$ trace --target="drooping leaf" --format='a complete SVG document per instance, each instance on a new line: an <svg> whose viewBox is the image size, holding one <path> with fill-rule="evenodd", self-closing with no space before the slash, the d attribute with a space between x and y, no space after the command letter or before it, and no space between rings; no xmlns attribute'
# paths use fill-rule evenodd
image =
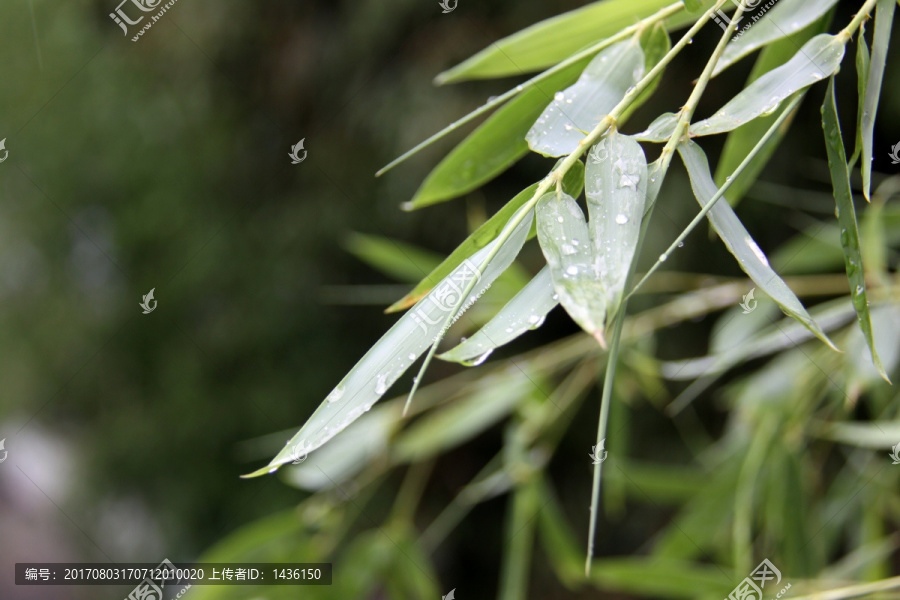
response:
<svg viewBox="0 0 900 600"><path fill-rule="evenodd" d="M818 20L836 4L838 0L780 0L747 30L739 30L732 41L727 45L714 70L713 77L745 56L756 50L800 31Z"/></svg>
<svg viewBox="0 0 900 600"><path fill-rule="evenodd" d="M875 23L872 50L865 93L864 105L862 117L862 160L861 165L863 184L863 193L866 200L870 200L874 127L882 85L882 83L896 4L895 0L878 0L876 4Z"/></svg>
<svg viewBox="0 0 900 600"><path fill-rule="evenodd" d="M670 0L607 0L602 2L591 3L586 6L542 21L498 41L456 66L440 74L435 80L438 84L454 83L465 80L502 77L536 71L553 65L589 45L618 33L623 29L671 5ZM667 29L672 30L694 23L696 16L685 11L671 10L672 16L666 21ZM711 0L703 0L703 6L711 6Z"/></svg>
<svg viewBox="0 0 900 600"><path fill-rule="evenodd" d="M845 364L846 378L845 394L849 398L854 399L875 386L884 386L884 375L874 366L873 355L863 334L859 329L853 329L847 339L848 360ZM895 341L900 338L900 305L892 303L877 304L871 308L871 321L873 330L878 332L875 348L880 359L885 373L895 372L900 361L900 346Z"/></svg>
<svg viewBox="0 0 900 600"><path fill-rule="evenodd" d="M773 114L759 117L739 127L728 134L715 173L715 180L720 187L765 134L768 129L781 115L787 108L787 103L782 103ZM769 43L762 50L748 78L748 85L764 74L785 63L792 57L796 50L814 36L826 30L831 19L831 13L819 18L812 26L808 26L796 33ZM732 206L736 206L753 184L787 133L793 120L792 114L767 143L743 172L731 183L728 196ZM798 92L802 96L806 92Z"/></svg>
<svg viewBox="0 0 900 600"><path fill-rule="evenodd" d="M590 234L583 213L574 198L563 192L549 192L540 199L536 208L537 233L541 248L548 264L554 288L559 296L559 301L576 323L597 339L605 347L604 326L608 304L605 290L594 268Z"/></svg>
<svg viewBox="0 0 900 600"><path fill-rule="evenodd" d="M448 275L467 258L490 243L496 237L516 211L532 198L539 184L535 183L518 194L467 238L437 267L416 285L413 290L388 308L386 312L396 312L408 308L420 300L442 279ZM584 178L584 165L580 161L573 164L563 179L563 190L575 197L579 196L583 188Z"/></svg>
<svg viewBox="0 0 900 600"><path fill-rule="evenodd" d="M836 202L836 211L841 230L840 238L845 260L845 267L850 286L852 302L857 314L859 324L872 355L875 367L885 380L889 380L876 350L866 291L866 286L859 241L859 234L845 150L841 133L834 90L834 77L829 80L828 90L822 108L822 122L834 197Z"/></svg>
<svg viewBox="0 0 900 600"><path fill-rule="evenodd" d="M549 268L545 267L483 327L473 335L452 349L438 356L442 360L456 362L473 366L479 364L495 349L506 344L528 331L540 327L548 313L559 304L553 284Z"/></svg>
<svg viewBox="0 0 900 600"><path fill-rule="evenodd" d="M593 58L575 84L556 94L528 131L526 138L529 147L534 151L544 155L557 157L570 154L574 151L587 132L591 131L622 99L629 88L636 84L644 75L644 54L638 39L632 38L609 47Z"/></svg>
<svg viewBox="0 0 900 600"><path fill-rule="evenodd" d="M614 315L618 308L639 237L647 193L648 171L646 159L640 144L631 137L619 134L614 130L595 145L588 157L585 172L585 189L589 218L594 271L599 277L607 298L607 312Z"/></svg>
<svg viewBox="0 0 900 600"><path fill-rule="evenodd" d="M583 59L526 90L500 108L461 142L430 172L413 197L403 208L412 210L420 208L458 197L478 188L504 171L528 152L525 136L548 102L552 100L553 91L563 88L573 82L585 68L590 59Z"/></svg>
<svg viewBox="0 0 900 600"><path fill-rule="evenodd" d="M496 239L458 266L434 290L407 313L376 343L327 397L297 433L267 466L249 475L256 476L273 472L280 466L293 461L298 452L311 453L344 429L372 407L398 378L441 336L447 320L455 314L457 319L463 306L474 301L504 271L511 265L526 240L534 215L530 211L501 245ZM477 283L472 296L461 298L462 290L474 279ZM486 268L482 265L496 244L499 249Z"/></svg>
<svg viewBox="0 0 900 600"><path fill-rule="evenodd" d="M709 118L693 124L690 128L690 136L694 137L717 134L731 131L760 116L773 113L783 101L799 91L835 73L839 67L844 54L845 47L841 37L821 34L814 37L801 47L788 62L766 73L751 83ZM656 119L647 130L635 136L639 141L660 142L667 141L674 131L677 121L674 114L668 113Z"/></svg>
<svg viewBox="0 0 900 600"><path fill-rule="evenodd" d="M744 227L731 207L727 202L717 202L708 214L711 223L729 251L735 256L741 269L782 308L785 313L799 321L821 340L834 349L838 349L809 315L799 300L776 272L771 268L765 255ZM697 144L689 140L678 145L678 149L689 175L694 193L701 206L705 205L715 194L718 189L710 175L708 161L705 154Z"/></svg>

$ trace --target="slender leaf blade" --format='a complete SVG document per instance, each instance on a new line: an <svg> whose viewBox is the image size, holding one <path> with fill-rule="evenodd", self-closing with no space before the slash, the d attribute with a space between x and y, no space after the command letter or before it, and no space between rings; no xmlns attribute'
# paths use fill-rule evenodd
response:
<svg viewBox="0 0 900 600"><path fill-rule="evenodd" d="M856 139L854 153L850 161L851 168L862 153L863 141L863 117L865 113L866 93L871 62L871 58L867 42L865 36L865 27L863 23L860 27L858 34L856 59L855 61L857 76L857 87L858 103L857 108Z"/></svg>
<svg viewBox="0 0 900 600"><path fill-rule="evenodd" d="M729 251L735 256L741 269L782 308L785 313L799 321L817 337L833 349L838 349L808 313L794 293L771 267L765 255L747 231L727 202L717 202L709 212L708 216L715 230ZM694 193L702 207L714 196L718 189L710 175L708 161L705 154L699 146L692 141L688 140L679 144L678 149L689 175Z"/></svg>
<svg viewBox="0 0 900 600"><path fill-rule="evenodd" d="M870 200L873 151L874 124L877 112L894 15L896 4L895 0L877 0L872 50L865 95L862 119L862 165L863 193L866 200Z"/></svg>
<svg viewBox="0 0 900 600"><path fill-rule="evenodd" d="M527 202L534 196L539 184L535 183L518 194L496 213L471 234L437 267L416 285L414 289L405 296L386 309L387 313L405 310L420 300L440 281L454 270L467 258L494 240L512 216ZM573 164L563 179L563 190L576 197L582 192L584 180L584 170L583 165L580 161Z"/></svg>
<svg viewBox="0 0 900 600"><path fill-rule="evenodd" d="M575 84L556 94L527 133L526 140L532 150L544 155L556 157L570 154L576 149L586 133L591 130L621 101L628 89L634 85L644 76L644 55L639 39L633 38L607 47L593 58Z"/></svg>

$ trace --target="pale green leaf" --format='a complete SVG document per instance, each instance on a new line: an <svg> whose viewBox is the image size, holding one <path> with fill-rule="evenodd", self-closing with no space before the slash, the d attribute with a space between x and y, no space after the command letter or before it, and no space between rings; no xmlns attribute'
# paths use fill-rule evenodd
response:
<svg viewBox="0 0 900 600"><path fill-rule="evenodd" d="M866 423L839 422L830 424L822 435L826 438L857 447L875 449L889 449L900 443L900 421L875 421Z"/></svg>
<svg viewBox="0 0 900 600"><path fill-rule="evenodd" d="M293 461L299 453L310 453L323 445L370 409L423 352L429 349L442 334L446 321L454 314L459 315L462 307L476 299L511 265L525 241L531 226L533 215L530 211L500 246L495 256L486 267L482 264L492 252L499 239L477 252L455 269L427 296L402 317L366 354L343 379L315 411L303 426L267 466L251 474L255 476L273 472L280 466ZM473 295L467 298L461 298L462 289L474 278L476 282Z"/></svg>
<svg viewBox="0 0 900 600"><path fill-rule="evenodd" d="M606 48L593 58L575 84L556 94L528 131L526 138L529 147L534 151L544 155L557 157L570 154L577 149L580 141L621 101L628 89L636 84L644 75L644 54L638 39L633 38Z"/></svg>
<svg viewBox="0 0 900 600"><path fill-rule="evenodd" d="M828 90L822 108L822 122L838 221L841 228L840 238L845 260L845 267L850 286L852 302L857 314L859 326L864 335L873 358L873 363L880 374L885 380L889 381L876 350L866 291L866 286L859 241L859 234L845 150L838 117L833 76L829 82Z"/></svg>
<svg viewBox="0 0 900 600"><path fill-rule="evenodd" d="M707 215L717 233L747 275L780 306L785 313L799 321L820 339L831 347L836 349L833 343L809 315L797 297L770 266L766 256L749 234L727 202L717 202ZM706 156L700 147L690 140L679 144L678 149L688 171L694 193L702 207L714 196L718 189L711 177Z"/></svg>
<svg viewBox="0 0 900 600"><path fill-rule="evenodd" d="M862 152L863 142L863 119L865 112L866 92L869 76L871 59L869 50L865 36L865 27L863 23L858 31L857 38L856 68L857 76L857 94L858 98L857 109L856 138L855 147L853 155L849 162L850 166L854 165Z"/></svg>
<svg viewBox="0 0 900 600"><path fill-rule="evenodd" d="M528 331L538 328L544 321L547 314L559 304L552 282L549 267L545 267L483 327L473 335L449 351L437 356L442 360L462 363L473 366L479 364L495 349L506 344Z"/></svg>
<svg viewBox="0 0 900 600"><path fill-rule="evenodd" d="M863 193L866 200L870 200L873 149L874 125L881 91L885 65L887 56L896 4L893 0L878 0L876 4L875 24L872 49L864 100L864 107L862 117L862 160L861 164L863 183Z"/></svg>
<svg viewBox="0 0 900 600"><path fill-rule="evenodd" d="M585 172L585 189L589 218L594 271L599 277L607 298L607 312L614 315L619 306L640 233L647 191L648 169L646 159L640 144L631 137L622 135L613 130L593 147L588 157Z"/></svg>
<svg viewBox="0 0 900 600"><path fill-rule="evenodd" d="M713 77L748 54L773 42L784 38L802 30L818 20L836 4L838 0L779 0L762 18L746 25L736 33L732 41L727 45L714 70Z"/></svg>
<svg viewBox="0 0 900 600"><path fill-rule="evenodd" d="M562 305L576 323L596 338L601 345L605 345L603 334L608 302L605 290L594 268L589 230L582 211L574 199L563 192L549 192L539 200L536 209L537 232L540 245L549 267L553 284Z"/></svg>
<svg viewBox="0 0 900 600"><path fill-rule="evenodd" d="M403 209L417 209L458 197L478 188L504 171L528 152L525 136L548 102L552 100L553 90L561 89L574 81L588 64L588 59L583 59L544 80L540 84L525 90L499 109L455 147L429 174L416 192L412 200L404 205Z"/></svg>
<svg viewBox="0 0 900 600"><path fill-rule="evenodd" d="M836 72L844 55L845 46L840 37L824 34L820 34L809 41L785 64L765 74L745 88L711 117L692 125L690 129L691 136L700 136L711 135L730 131L762 115L773 113L785 99Z"/></svg>
<svg viewBox="0 0 900 600"><path fill-rule="evenodd" d="M494 240L515 212L533 197L539 184L535 183L518 194L496 213L471 234L437 267L416 285L414 289L387 309L388 314L408 308L420 300L442 279L448 275L467 258ZM580 161L573 164L563 179L563 190L575 197L579 196L583 188L584 178L584 165Z"/></svg>
<svg viewBox="0 0 900 600"><path fill-rule="evenodd" d="M353 232L344 240L344 247L351 253L362 261L390 277L403 282L417 282L440 263L441 259L437 254L407 243L384 237Z"/></svg>

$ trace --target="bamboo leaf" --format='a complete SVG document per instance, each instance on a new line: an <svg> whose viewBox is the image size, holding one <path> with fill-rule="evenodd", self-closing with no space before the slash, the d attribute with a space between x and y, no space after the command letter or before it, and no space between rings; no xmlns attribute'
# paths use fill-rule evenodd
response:
<svg viewBox="0 0 900 600"><path fill-rule="evenodd" d="M593 336L605 347L603 334L608 305L607 295L594 267L588 227L581 209L573 198L563 192L549 192L539 200L536 210L537 233L540 245L549 267L553 284L562 305L576 323Z"/></svg>
<svg viewBox="0 0 900 600"><path fill-rule="evenodd" d="M415 286L413 290L388 308L387 313L397 312L408 308L420 300L433 288L435 284L448 275L467 258L493 241L509 220L526 202L532 198L539 184L535 183L518 194L467 238L437 267ZM563 190L576 197L582 192L584 180L584 171L582 162L575 162L563 178Z"/></svg>
<svg viewBox="0 0 900 600"><path fill-rule="evenodd" d="M857 85L858 104L857 108L856 139L854 152L852 157L849 162L851 169L861 154L863 146L863 118L865 113L866 93L870 68L871 59L869 49L865 37L865 25L861 24L858 34L856 59Z"/></svg>
<svg viewBox="0 0 900 600"><path fill-rule="evenodd" d="M544 20L491 44L486 48L458 65L440 74L435 80L438 84L454 83L471 79L495 78L532 72L551 66L589 45L616 34L624 28L633 25L636 21L650 16L671 4L668 0L607 0L603 2L591 3L584 7ZM666 21L667 29L672 30L693 23L697 16L683 11L675 13ZM704 7L712 4L711 0L703 0Z"/></svg>
<svg viewBox="0 0 900 600"><path fill-rule="evenodd" d="M470 366L476 366L489 356L493 350L508 343L528 331L540 327L550 311L558 305L558 298L553 285L549 268L545 267L483 327L473 335L452 349L438 356L442 360L461 363Z"/></svg>
<svg viewBox="0 0 900 600"><path fill-rule="evenodd" d="M457 319L464 306L475 301L486 288L511 265L526 240L534 216L530 211L497 250L493 260L486 266L481 265L498 243L499 238L477 252L452 271L434 291L420 301L393 326L366 354L328 396L270 464L247 477L275 472L281 465L292 462L298 453L311 453L347 427L371 408L422 353L429 349L441 335L447 319L454 313ZM460 291L475 277L477 294L466 298L460 297Z"/></svg>
<svg viewBox="0 0 900 600"><path fill-rule="evenodd" d="M862 165L863 193L866 200L870 200L873 151L874 124L877 112L881 89L896 4L894 0L878 0L876 6L875 23L872 50L865 93L862 121Z"/></svg>
<svg viewBox="0 0 900 600"><path fill-rule="evenodd" d="M607 312L614 315L621 301L627 276L636 249L645 207L648 170L646 159L640 144L631 137L621 135L614 130L594 146L588 158L585 173L585 191L589 216L594 271L599 277L607 298Z"/></svg>
<svg viewBox="0 0 900 600"><path fill-rule="evenodd" d="M766 133L768 129L788 107L783 103L773 114L755 119L729 133L717 165L715 180L720 187ZM764 74L785 63L792 57L795 51L815 35L825 31L831 18L831 14L819 18L815 23L794 34L769 43L762 50L747 80L748 85ZM783 139L791 125L794 115L791 114L766 145L759 152L743 173L733 180L729 189L729 198L733 207L738 203L753 184ZM799 92L801 98L806 92Z"/></svg>
<svg viewBox="0 0 900 600"><path fill-rule="evenodd" d="M384 237L352 232L344 241L345 249L362 261L392 278L405 282L418 282L424 274L434 269L436 265L440 263L440 256L434 253L404 242Z"/></svg>
<svg viewBox="0 0 900 600"><path fill-rule="evenodd" d="M525 137L537 117L552 98L552 90L560 89L574 82L590 60L583 59L521 93L498 110L454 148L429 174L410 201L402 206L408 210L417 209L458 197L478 188L504 171L529 152Z"/></svg>
<svg viewBox="0 0 900 600"><path fill-rule="evenodd" d="M840 37L825 34L820 34L809 41L785 64L770 71L756 80L739 93L711 117L692 125L690 129L691 136L700 136L711 135L730 131L760 116L773 113L785 99L836 72L844 55L845 47Z"/></svg>
<svg viewBox="0 0 900 600"><path fill-rule="evenodd" d="M859 243L859 234L846 157L837 110L834 86L834 77L829 80L828 90L821 110L823 127L834 196L836 204L836 212L841 229L840 239L844 254L846 271L850 286L852 302L857 315L859 325L871 352L874 364L879 373L886 381L890 382L876 350L865 285L865 279Z"/></svg>
<svg viewBox="0 0 900 600"><path fill-rule="evenodd" d="M792 291L770 266L765 255L747 231L727 202L717 202L709 212L708 216L715 230L730 252L735 256L741 269L745 271L761 290L766 292L782 309L786 314L796 319L827 345L836 350L836 347L811 317ZM698 145L688 140L678 145L678 149L690 177L693 190L698 202L703 206L714 196L718 189L710 175L708 161L705 154Z"/></svg>
<svg viewBox="0 0 900 600"><path fill-rule="evenodd" d="M604 49L593 58L575 84L555 94L552 101L543 111L526 135L528 146L534 151L544 155L557 157L570 154L575 150L588 131L592 130L622 99L629 88L636 84L644 75L644 54L638 39L632 38Z"/></svg>
<svg viewBox="0 0 900 600"><path fill-rule="evenodd" d="M713 72L713 77L745 56L760 48L765 47L775 41L780 40L800 31L817 21L836 4L838 0L779 0L762 18L752 24L752 27L737 32L734 38L726 47Z"/></svg>
<svg viewBox="0 0 900 600"><path fill-rule="evenodd" d="M866 423L838 422L830 424L824 432L824 437L846 444L863 448L878 449L889 449L900 442L900 421L874 421Z"/></svg>

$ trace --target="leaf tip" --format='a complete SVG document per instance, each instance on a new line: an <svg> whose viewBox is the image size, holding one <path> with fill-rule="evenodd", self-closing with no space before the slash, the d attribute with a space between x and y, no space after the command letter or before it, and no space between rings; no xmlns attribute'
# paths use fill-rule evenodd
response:
<svg viewBox="0 0 900 600"><path fill-rule="evenodd" d="M281 465L272 466L270 462L270 464L253 472L246 474L240 475L240 479L251 479L274 473L279 469Z"/></svg>
<svg viewBox="0 0 900 600"><path fill-rule="evenodd" d="M605 339L603 330L599 329L592 332L591 334L601 347L604 351L608 349L607 343Z"/></svg>

